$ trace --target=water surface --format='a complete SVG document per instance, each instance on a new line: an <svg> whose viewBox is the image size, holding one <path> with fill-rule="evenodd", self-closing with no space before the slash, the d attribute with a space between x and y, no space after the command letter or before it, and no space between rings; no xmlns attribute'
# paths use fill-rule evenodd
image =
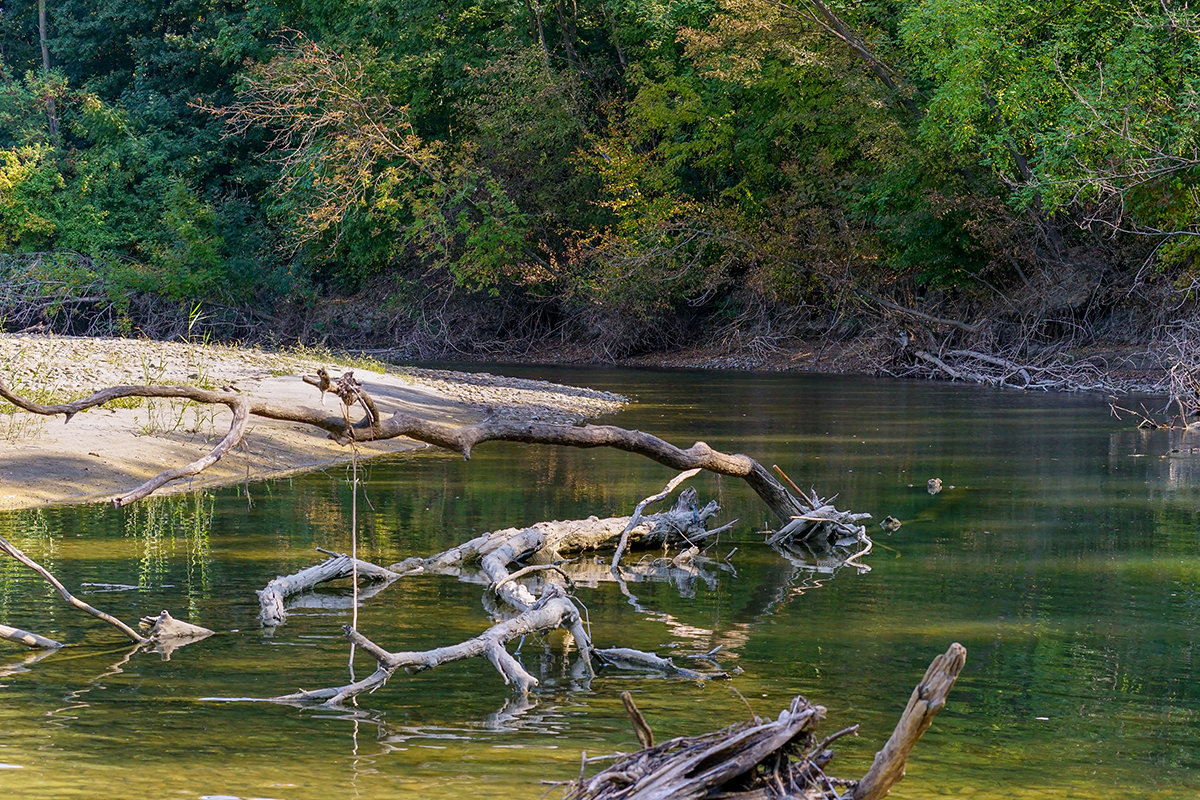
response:
<svg viewBox="0 0 1200 800"><path fill-rule="evenodd" d="M598 646L626 645L678 656L723 646L723 666L740 671L730 682L704 684L607 671L586 687L571 677L569 658L527 640L520 657L543 684L526 702L513 698L485 660L462 662L416 676L400 676L349 711L312 710L205 698L258 697L346 682L348 598L333 590L310 598L273 632L258 627L255 590L275 576L315 562L314 547L349 550L351 505L347 468L113 510L101 505L0 515L0 532L76 588L91 602L129 621L165 608L219 632L172 655L132 654L113 631L63 606L46 586L11 561L0 562L0 620L71 643L39 661L0 643L0 798L208 797L345 798L541 797L549 782L577 775L580 756L628 748L635 742L618 695L632 690L659 738L720 727L747 715L739 693L763 716L776 714L797 693L829 708L825 732L861 722L861 736L840 741L832 773L857 777L886 737L929 660L955 640L968 647L968 664L945 709L918 747L895 797L1195 798L1200 792L1200 525L1197 454L1168 452L1197 445L1112 419L1102 399L848 378L667 372L507 370L632 394L639 402L613 421L687 445L696 440L753 455L846 507L904 521L895 535L878 534L868 573L811 574L760 544L768 515L738 480L701 475L692 483L742 521L713 549L737 567L688 584L635 584L639 609L609 584L579 590ZM624 453L486 443L470 460L425 452L369 462L359 508L359 552L380 564L434 552L483 531L545 519L625 513L674 475L664 467ZM390 649L418 649L468 638L489 624L478 587L446 577L405 579L362 604L359 627ZM931 476L951 487L932 497L923 488Z"/></svg>

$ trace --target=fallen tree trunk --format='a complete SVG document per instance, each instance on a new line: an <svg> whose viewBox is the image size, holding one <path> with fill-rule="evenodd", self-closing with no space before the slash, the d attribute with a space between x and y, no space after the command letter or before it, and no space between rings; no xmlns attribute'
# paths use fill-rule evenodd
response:
<svg viewBox="0 0 1200 800"><path fill-rule="evenodd" d="M445 574L459 571L465 566L477 562L493 584L518 600L509 604L517 608L528 606L532 598L508 587L503 581L511 580L507 565L519 560L542 565L552 565L568 554L592 551L615 545L624 538L627 546L645 549L702 543L726 529L728 525L708 530L706 523L721 510L714 501L697 508L695 490L684 491L670 510L644 516L631 526L632 517L590 518L582 520L540 522L525 528L511 528L488 532L455 547L429 557L414 557L391 565L387 568L402 575L428 573Z"/></svg>
<svg viewBox="0 0 1200 800"><path fill-rule="evenodd" d="M313 691L305 690L271 699L279 702L339 704L356 695L379 688L400 668L415 672L471 656L486 655L506 681L523 694L538 683L503 646L510 640L531 633L564 628L577 646L584 674L593 675L592 655L608 666L666 673L692 680L728 677L723 673L703 673L676 665L671 659L624 647L595 651L580 621L582 616L555 573L565 578L568 573L555 563L564 553L591 550L620 541L641 546L657 546L702 541L726 527L707 530L704 523L720 510L714 501L697 510L694 489L683 492L671 510L647 516L548 522L486 533L456 547L427 558L411 558L385 569L360 561L360 569L385 580L421 574L460 574L467 564L478 563L478 574L501 601L518 614L495 624L479 636L464 642L417 653L390 653L347 625L346 636L377 658L377 670L367 678L346 685ZM341 555L291 576L274 579L259 595L264 620L281 612L284 596L325 580L351 575L351 559ZM536 574L545 578L539 599L519 579ZM511 572L509 567L522 559L542 561Z"/></svg>
<svg viewBox="0 0 1200 800"><path fill-rule="evenodd" d="M780 483L758 462L747 455L722 453L699 441L685 450L648 433L604 425L564 425L489 417L470 425L456 426L425 419L399 410L383 420L369 394L348 371L335 382L325 376L307 381L322 391L333 391L341 397L347 413L332 415L314 409L285 407L227 392L212 391L188 386L118 386L101 390L88 397L64 404L42 405L15 394L0 378L0 396L27 412L48 416L63 415L68 422L74 415L116 399L128 397L174 398L228 406L235 415L228 435L204 457L184 467L164 471L136 489L111 501L120 506L143 498L167 482L202 471L239 443L245 433L247 415L305 424L323 430L342 443L373 441L404 436L457 452L468 459L474 447L487 441L506 441L588 448L609 447L638 454L678 470L700 469L743 479L782 523L812 510ZM357 422L349 423L348 411L352 405L361 405L367 413Z"/></svg>
<svg viewBox="0 0 1200 800"><path fill-rule="evenodd" d="M572 782L565 800L699 800L704 797L731 800L880 800L904 774L904 765L913 746L945 702L945 698L965 662L965 649L955 642L946 653L934 659L889 740L866 775L859 782L829 777L824 770L835 754L827 747L839 737L856 732L858 726L848 727L818 742L814 734L826 710L798 696L775 720L756 719L724 730L693 737L682 737L623 756L596 775ZM628 698L624 698L640 742L647 743L653 740L649 727Z"/></svg>

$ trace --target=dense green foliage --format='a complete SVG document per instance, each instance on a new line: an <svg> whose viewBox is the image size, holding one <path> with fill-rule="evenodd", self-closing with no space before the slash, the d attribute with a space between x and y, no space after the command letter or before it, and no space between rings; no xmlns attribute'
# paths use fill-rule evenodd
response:
<svg viewBox="0 0 1200 800"><path fill-rule="evenodd" d="M772 317L819 322L846 297L887 295L915 305L929 300L1074 296L1102 283L1128 284L1148 262L1188 279L1198 240L1200 21L1188 10L1145 0L1066 2L909 0L835 5L803 0L793 6L760 0L452 0L173 2L49 0L44 32L32 0L11 0L0 11L0 278L45 284L75 256L82 286L99 286L112 301L146 296L190 310L198 298L222 307L303 309L269 321L277 335L310 336L357 327L366 336L420 332L450 344L549 337L601 345L610 355L666 345L695 333ZM353 297L353 315L313 311Z"/></svg>

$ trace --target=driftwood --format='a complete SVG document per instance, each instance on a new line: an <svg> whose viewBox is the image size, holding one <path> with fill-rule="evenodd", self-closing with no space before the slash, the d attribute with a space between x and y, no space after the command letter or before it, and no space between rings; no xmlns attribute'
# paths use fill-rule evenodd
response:
<svg viewBox="0 0 1200 800"><path fill-rule="evenodd" d="M139 644L150 642L148 638L143 636L118 619L98 609L75 597L58 579L42 566L30 558L4 538L0 536L0 550L40 575L67 603L80 610L115 627L131 640Z"/></svg>
<svg viewBox="0 0 1200 800"><path fill-rule="evenodd" d="M592 778L579 781L566 796L570 800L694 800L708 796L756 798L783 797L837 797L836 793L812 794L807 790L824 776L818 762L802 756L796 763L790 758L812 748L815 743L814 731L826 710L798 696L774 721L758 720L700 736L676 738L622 758ZM761 788L755 779L764 774ZM771 792L775 783L783 791Z"/></svg>
<svg viewBox="0 0 1200 800"><path fill-rule="evenodd" d="M758 719L695 737L680 737L652 747L653 735L630 697L622 697L644 749L621 757L596 775L571 782L566 800L697 800L711 797L726 800L880 800L903 775L905 760L940 708L965 662L965 649L955 642L946 653L935 658L913 694L895 730L867 773L859 782L829 777L824 770L834 756L828 746L841 736L858 732L855 725L817 741L815 731L826 710L798 696L774 721Z"/></svg>
<svg viewBox="0 0 1200 800"><path fill-rule="evenodd" d="M157 615L144 617L140 620L139 627L148 633L148 640L154 644L154 650L160 654L164 660L169 660L176 649L201 640L213 635L212 630L173 618L166 609Z"/></svg>
<svg viewBox="0 0 1200 800"><path fill-rule="evenodd" d="M4 538L0 536L0 550L40 575L67 603L80 610L115 627L132 641L139 644L145 644L173 639L189 639L204 638L197 633L203 631L205 636L213 633L207 629L176 621L165 611L157 618L148 618L161 620L163 624L150 626L151 636L143 636L120 620L75 597L52 573L30 558ZM35 637L35 645L26 640L3 636L8 639L32 646L45 647L57 647L61 645L43 637ZM174 647L187 642L176 641ZM49 644L41 644L39 640L43 640ZM26 632L10 629L21 634ZM167 619L175 625L166 624Z"/></svg>
<svg viewBox="0 0 1200 800"><path fill-rule="evenodd" d="M611 561L611 567L617 570L621 558L627 548L630 533L638 524L646 507L652 503L660 501L669 495L682 482L693 477L702 470L692 469L680 473L665 486L663 490L642 500L635 508L622 533Z"/></svg>
<svg viewBox="0 0 1200 800"><path fill-rule="evenodd" d="M388 569L403 575L428 573L457 574L467 565L478 563L497 588L505 588L500 580L511 580L507 565L520 559L534 564L553 565L567 555L592 551L612 546L623 540L627 546L644 549L704 543L730 526L708 529L705 524L721 510L714 501L697 508L695 490L683 491L671 510L643 516L636 520L632 517L589 518L581 520L540 522L525 528L509 528L485 533L455 547L429 557L415 557L390 565ZM524 597L515 607L528 605L530 598Z"/></svg>
<svg viewBox="0 0 1200 800"><path fill-rule="evenodd" d="M992 354L966 349L950 349L935 353L925 349L915 348L910 351L914 361L907 374L930 378L940 377L994 386L1026 390L1059 391L1100 391L1115 393L1119 387L1096 366L1086 361L1071 362L1059 356L1044 357L1038 361L1020 362Z"/></svg>
<svg viewBox="0 0 1200 800"><path fill-rule="evenodd" d="M280 626L286 619L285 599L308 590L323 582L355 576L360 580L382 582L385 587L400 576L395 572L371 563L355 559L343 554L331 554L330 558L323 562L290 575L277 577L257 592L260 602L260 622L264 627Z"/></svg>
<svg viewBox="0 0 1200 800"><path fill-rule="evenodd" d="M603 666L657 672L692 680L728 677L723 673L704 673L676 665L673 660L630 648L595 649L581 623L582 614L566 592L570 565L561 562L563 554L592 550L620 541L640 547L657 547L703 541L728 526L708 530L704 524L720 510L715 501L698 510L694 489L683 492L671 510L645 516L548 522L486 533L456 547L427 558L415 557L384 568L358 561L361 569L389 582L398 577L425 574L452 574L461 577L470 567L506 607L493 627L466 642L419 652L390 653L350 626L344 629L347 638L377 659L377 669L371 676L351 684L319 690L305 690L273 698L276 702L337 705L362 692L371 692L384 685L399 668L413 673L472 656L487 656L508 683L523 695L539 683L504 647L507 642L531 633L565 629L579 652L582 674L591 678L594 654ZM342 555L294 575L275 579L259 594L265 619L280 612L284 596L327 579L349 576L351 560ZM534 576L543 584L538 598L522 580ZM523 560L536 562L512 571L512 566Z"/></svg>
<svg viewBox="0 0 1200 800"><path fill-rule="evenodd" d="M577 608L558 587L550 586L531 608L506 621L494 625L481 635L457 644L424 651L389 652L349 626L344 628L347 639L377 659L377 670L366 678L343 686L310 691L302 690L292 694L271 698L274 702L305 704L338 705L362 692L372 692L384 685L395 672L401 669L414 673L434 668L442 664L477 656L486 656L500 673L505 683L514 685L518 693L525 694L539 682L504 648L507 642L533 633L564 629L571 633L584 663L590 664L590 641Z"/></svg>
<svg viewBox="0 0 1200 800"><path fill-rule="evenodd" d="M743 479L782 523L807 513L812 509L775 479L763 466L749 456L719 452L700 441L685 450L648 433L603 425L578 426L501 419L491 416L471 425L456 426L425 419L400 411L382 420L368 394L349 372L334 381L325 376L307 380L322 391L335 391L346 404L345 413L333 415L311 408L286 407L229 393L184 386L117 386L100 390L88 397L68 403L48 405L36 403L14 393L0 378L0 396L27 412L49 416L63 415L68 422L76 414L124 397L178 398L200 403L227 405L235 416L229 432L206 456L184 467L166 470L127 494L112 499L114 504L123 505L147 496L167 482L198 473L215 462L243 439L248 415L305 424L325 431L341 443L381 440L405 436L470 457L473 447L488 441L507 441L588 448L609 447L639 454L678 470L700 469ZM350 404L362 405L366 414L356 422L349 422Z"/></svg>
<svg viewBox="0 0 1200 800"><path fill-rule="evenodd" d="M851 796L853 800L879 800L889 792L891 787L903 777L907 758L913 747L931 724L937 713L944 707L947 696L965 665L966 651L961 644L953 643L947 651L933 660L921 681L914 689L906 707L889 740L877 754L869 771L858 783Z"/></svg>
<svg viewBox="0 0 1200 800"><path fill-rule="evenodd" d="M56 649L62 647L62 644L52 639L17 628L5 625L0 625L0 638L35 649Z"/></svg>

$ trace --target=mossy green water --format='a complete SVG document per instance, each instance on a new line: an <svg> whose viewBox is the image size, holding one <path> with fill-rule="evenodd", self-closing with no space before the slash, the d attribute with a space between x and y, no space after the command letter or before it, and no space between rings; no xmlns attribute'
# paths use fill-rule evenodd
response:
<svg viewBox="0 0 1200 800"><path fill-rule="evenodd" d="M580 588L597 644L633 646L681 656L722 645L724 666L741 670L730 683L697 684L606 672L586 687L571 676L569 663L527 640L521 658L543 683L526 704L512 697L486 661L465 662L394 680L351 710L325 711L209 699L261 697L345 681L347 602L334 591L305 602L273 633L258 628L255 591L274 576L314 562L313 547L349 548L350 496L346 469L117 510L91 507L13 513L0 517L0 531L97 605L128 620L165 609L219 631L164 661L154 654L133 655L110 630L66 608L33 575L0 561L0 619L73 645L36 663L12 649L0 656L0 778L2 797L201 797L345 798L540 797L549 782L576 776L581 750L594 755L633 745L618 694L630 689L660 737L721 727L746 715L734 687L763 715L774 714L797 692L828 707L827 732L861 722L861 736L840 741L832 772L852 777L864 771L930 659L954 640L968 647L968 666L893 797L1195 798L1200 791L1200 460L1169 454L1179 440L1113 420L1100 398L1020 395L974 388L817 377L572 371L539 375L628 393L641 401L614 421L688 444L697 439L781 465L799 485L838 495L837 505L904 521L897 534L878 533L869 573L804 571L760 544L765 511L738 481L702 475L693 483L742 522L715 549L738 569L687 585L633 583L642 612L610 585ZM382 563L447 547L481 531L544 519L623 513L672 477L668 469L623 453L487 444L469 461L424 453L368 463L359 508L360 553ZM478 587L448 578L406 578L364 604L360 627L391 649L415 649L467 638L488 624ZM932 497L923 484L936 475L949 487Z"/></svg>

